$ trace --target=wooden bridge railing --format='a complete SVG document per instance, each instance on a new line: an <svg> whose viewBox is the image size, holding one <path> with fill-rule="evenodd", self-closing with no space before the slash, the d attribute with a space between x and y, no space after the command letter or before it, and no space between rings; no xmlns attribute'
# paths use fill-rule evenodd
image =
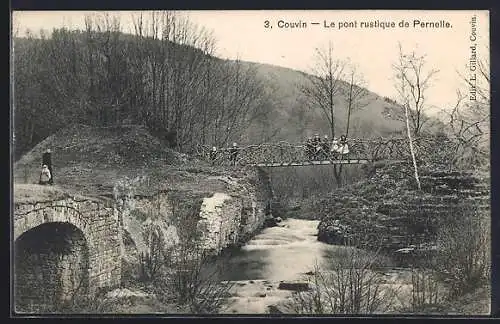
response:
<svg viewBox="0 0 500 324"><path fill-rule="evenodd" d="M338 159L347 160L365 160L369 161L386 160L404 160L410 158L408 139L404 138L380 138L376 139L349 139L347 142L349 149L349 153L343 155L333 156L328 152L321 151L317 160L334 160ZM306 151L306 145L302 143L290 143L282 141L283 142L267 143L237 147L237 152L236 165L251 165L269 163L298 163L311 160ZM231 165L231 148L218 148L214 158L212 162L217 165ZM430 142L425 140L425 138L414 139L414 146L417 153L426 151ZM211 161L210 155L211 147L207 146L199 146L197 150L198 157ZM330 148L331 144L327 146Z"/></svg>

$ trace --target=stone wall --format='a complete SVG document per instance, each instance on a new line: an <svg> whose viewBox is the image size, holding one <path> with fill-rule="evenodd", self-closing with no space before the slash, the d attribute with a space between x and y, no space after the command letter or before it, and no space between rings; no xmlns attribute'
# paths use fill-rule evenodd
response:
<svg viewBox="0 0 500 324"><path fill-rule="evenodd" d="M200 215L200 219L198 223L198 229L202 234L201 240L204 248L208 250L213 250L218 252L225 247L236 244L239 237L239 231L242 215L242 199L237 197L232 197L224 193L215 193L212 197L204 198L201 206Z"/></svg>
<svg viewBox="0 0 500 324"><path fill-rule="evenodd" d="M178 217L186 218L197 217L196 228L201 234L200 240L202 245L207 249L218 252L227 247L240 244L251 238L258 231L263 227L266 217L271 217L269 210L272 194L269 179L264 171L254 168L225 176L211 176L209 180L222 182L225 186L226 190L217 192L164 190L150 196L135 194L135 190L120 190L119 194L115 196L116 206L115 211L126 234L130 239L129 245L122 244L122 254L124 259L131 263L137 262L140 254L147 251L148 247L144 235L148 226L152 221L161 228L164 234L166 247L175 245L185 230Z"/></svg>
<svg viewBox="0 0 500 324"><path fill-rule="evenodd" d="M114 210L120 224L120 231L125 232L130 239L133 246L132 252L139 254L145 252L148 248L144 235L145 230L147 225L153 220L164 229L168 229L171 223L172 207L171 200L168 191L161 191L151 196L141 195L124 195L115 197L115 206ZM127 248L124 240L122 239L120 252L123 258L130 257L131 249ZM166 240L166 244L175 243L175 238L174 241Z"/></svg>
<svg viewBox="0 0 500 324"><path fill-rule="evenodd" d="M252 171L252 179L254 180L249 187L249 194L245 197L249 197L244 200L242 220L242 227L241 231L242 235L242 242L245 242L255 235L255 233L261 230L266 220L273 217L271 210L271 205L274 195L272 191L272 187L268 173L263 168L254 168Z"/></svg>
<svg viewBox="0 0 500 324"><path fill-rule="evenodd" d="M62 305L76 298L87 295L89 286L89 271L88 249L84 235L80 230L68 223L50 223L41 225L25 233L17 240L15 260L16 308L23 309L30 311L41 309L49 310L56 305Z"/></svg>
<svg viewBox="0 0 500 324"><path fill-rule="evenodd" d="M39 305L56 303L51 296L57 296L59 301L67 300L71 292L75 290L76 282L83 283L83 294L88 292L91 297L101 288L112 288L121 284L123 263L137 263L141 254L148 251L147 229L161 230L166 246L172 246L178 243L184 229L179 227L180 221L192 216L201 232L201 241L205 248L219 252L225 248L248 240L263 227L266 217L271 217L269 210L272 193L266 173L256 168L230 173L226 176L210 176L214 182L225 184L216 188L226 188L213 192L202 190L162 190L152 195L144 195L131 190L118 190L112 198L71 197L67 195L51 200L38 201L18 199L14 206L14 236L18 279L28 284L19 286L20 303L25 306L37 300ZM34 249L40 243L46 244L44 249ZM54 241L49 238L60 238ZM55 252L59 247L63 250ZM29 287L36 287L30 291Z"/></svg>
<svg viewBox="0 0 500 324"><path fill-rule="evenodd" d="M50 241L51 237L46 235L36 235L41 226L53 226L56 238L62 234L56 230L63 224L70 224L81 233L85 243L81 240L72 240L70 235L65 243L55 241L52 247L65 246L80 252L56 254L59 259L57 266L53 263L53 254L50 249L26 255L26 263L37 254L42 257L37 265L43 267L42 265L57 271L60 283L68 278L61 272L74 271L73 265L83 261L81 255L88 259L88 293L93 294L101 288L114 287L120 285L121 266L120 243L121 239L118 220L112 206L112 202L102 199L87 198L79 199L67 198L50 201L28 202L19 202L14 204L14 230L15 254L22 255L22 250L19 250L19 244L23 239L25 233L35 234L39 242ZM81 250L84 243L86 251ZM23 280L21 272L18 279Z"/></svg>
<svg viewBox="0 0 500 324"><path fill-rule="evenodd" d="M489 195L490 190L489 177L471 172L445 171L426 169L421 170L421 179L422 192L417 192L412 186L411 170L406 166L396 164L377 171L368 179L349 187L334 192L331 197L318 203L324 205L318 208L323 217L319 225L318 240L333 244L343 244L349 240L379 246L392 251L414 245L420 245L434 242L440 226L454 217L466 206L471 210L482 210L489 213L490 204Z"/></svg>

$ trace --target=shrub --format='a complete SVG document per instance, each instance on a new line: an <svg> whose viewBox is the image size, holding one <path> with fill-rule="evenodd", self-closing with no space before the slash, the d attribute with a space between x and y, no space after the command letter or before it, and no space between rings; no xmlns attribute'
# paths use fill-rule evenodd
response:
<svg viewBox="0 0 500 324"><path fill-rule="evenodd" d="M429 311L442 303L443 299L443 292L437 279L435 272L431 270L418 268L413 268L411 272L411 293L410 306L409 311L414 312L425 313Z"/></svg>
<svg viewBox="0 0 500 324"><path fill-rule="evenodd" d="M166 244L158 223L150 222L145 232L146 241L148 245L148 251L142 254L141 263L143 278L153 284L153 289L159 299L165 302L173 300L176 304L189 308L191 313L216 313L224 303L233 284L229 282L221 281L220 276L224 269L224 262L216 260L212 252L204 249L201 243L198 225L198 211L195 205L182 208L174 200L172 209L179 240L176 244L170 245Z"/></svg>
<svg viewBox="0 0 500 324"><path fill-rule="evenodd" d="M488 213L481 211L473 206L463 204L457 211L455 217L449 220L447 224L443 225L438 232L438 239L439 253L438 257L437 268L443 280L450 285L450 298L456 297L489 283L490 277L490 227Z"/></svg>
<svg viewBox="0 0 500 324"><path fill-rule="evenodd" d="M313 277L309 281L312 290L293 293L289 307L293 312L301 314L362 314L383 313L392 307L395 299L396 291L384 284L383 274L378 271L384 262L383 257L377 252L367 252L351 246L343 248L341 253L329 270L324 270L316 265Z"/></svg>

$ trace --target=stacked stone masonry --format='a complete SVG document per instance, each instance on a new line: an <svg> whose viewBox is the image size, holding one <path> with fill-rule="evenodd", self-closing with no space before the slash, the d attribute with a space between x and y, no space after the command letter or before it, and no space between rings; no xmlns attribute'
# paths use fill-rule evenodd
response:
<svg viewBox="0 0 500 324"><path fill-rule="evenodd" d="M173 198L170 191L162 191L150 196L144 196L132 194L116 195L112 199L87 197L79 199L67 197L51 201L27 202L19 202L14 204L14 233L16 264L16 306L20 306L20 311L33 311L32 306L38 311L69 300L77 287L80 294L92 296L102 288L110 289L119 286L122 282L122 262L129 257L123 238L127 237L132 240L136 255L146 249L144 234L144 230L152 220L166 233L172 228ZM219 252L223 248L246 241L262 228L267 217L271 217L269 209L272 196L268 175L262 169L252 169L238 178L222 177L221 181L227 181L228 191L213 193L205 197L200 207L198 226L203 229L203 240L206 248ZM45 250L33 249L39 244L46 246ZM166 235L170 239L174 239L176 235ZM191 197L183 197L190 203Z"/></svg>
<svg viewBox="0 0 500 324"><path fill-rule="evenodd" d="M247 240L263 227L266 217L272 217L268 212L272 195L268 175L262 170L253 168L245 177L239 178L220 177L220 181L226 182L229 189L225 192L216 192L202 198L199 214L198 228L202 234L202 245L207 249L218 252L227 247L238 244ZM154 222L161 223L164 229L174 224L173 217L173 201L176 199L173 194L167 191L163 191L151 196L142 196L138 195L117 197L117 203L115 212L123 227L134 243L137 252L141 253L147 249L143 235L144 223L155 214L162 216ZM122 251L126 254L124 245L122 245ZM167 245L174 242L166 242Z"/></svg>
<svg viewBox="0 0 500 324"><path fill-rule="evenodd" d="M57 300L52 300L50 304L58 303L67 300L76 286L65 282L76 282L85 288L79 292L83 294L94 294L101 288L111 288L119 285L121 264L119 225L109 201L91 198L79 200L70 198L60 200L29 203L17 203L14 207L14 233L16 266L16 293L20 298L27 297L38 297L40 304L44 303L47 296L55 296L58 288ZM37 250L33 248L38 245L46 246L45 250ZM24 292L29 290L36 296L29 296ZM42 273L35 280L33 273ZM66 250L53 250L58 247L65 247ZM36 304L35 299L29 302ZM72 229L68 230L70 224Z"/></svg>
<svg viewBox="0 0 500 324"><path fill-rule="evenodd" d="M342 193L322 211L326 215L320 223L318 236L319 240L334 244L342 244L349 235L369 233L383 242L383 246L389 250L394 250L412 245L433 241L436 234L435 230L456 210L466 206L472 210L489 212L490 206L490 187L488 178L468 172L429 171L422 174L421 178L422 192L418 193L411 190L401 191L396 194L389 192L382 197L373 200L368 196L364 198L357 196L355 192ZM384 174L372 182L376 183L382 179L386 181L397 178L399 173L396 168L389 178Z"/></svg>

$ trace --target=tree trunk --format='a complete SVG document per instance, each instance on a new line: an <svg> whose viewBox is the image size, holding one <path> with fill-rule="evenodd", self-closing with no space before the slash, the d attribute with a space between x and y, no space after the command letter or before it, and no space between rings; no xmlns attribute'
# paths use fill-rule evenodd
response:
<svg viewBox="0 0 500 324"><path fill-rule="evenodd" d="M412 139L409 122L408 110L408 106L406 104L404 105L405 109L405 114L407 133L409 142L409 146L412 159L414 168L414 173L417 184L418 190L421 190L421 186L419 178L417 165L414 151Z"/></svg>
<svg viewBox="0 0 500 324"><path fill-rule="evenodd" d="M341 176L342 172L342 164L339 165L335 164L334 167L334 174L338 187L342 187L342 180Z"/></svg>
<svg viewBox="0 0 500 324"><path fill-rule="evenodd" d="M348 104L348 113L347 118L346 132L345 134L347 139L349 130L350 122L351 111L353 98L352 93L353 89L354 77L355 76L351 75L351 80L349 93Z"/></svg>

